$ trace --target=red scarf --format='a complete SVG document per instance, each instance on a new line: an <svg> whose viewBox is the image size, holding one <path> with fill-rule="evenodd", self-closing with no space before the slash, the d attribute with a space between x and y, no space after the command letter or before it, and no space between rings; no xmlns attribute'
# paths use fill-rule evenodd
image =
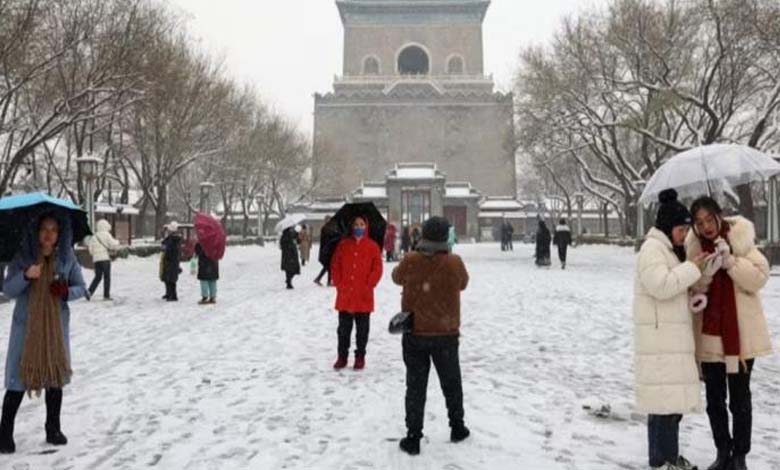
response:
<svg viewBox="0 0 780 470"><path fill-rule="evenodd" d="M714 276L708 292L708 303L703 315L703 334L721 337L725 355L740 357L740 343L735 290L733 282L725 269L720 269ZM707 253L714 253L716 248L714 242L701 237L702 250ZM721 222L720 237L727 241L730 228L729 223Z"/></svg>

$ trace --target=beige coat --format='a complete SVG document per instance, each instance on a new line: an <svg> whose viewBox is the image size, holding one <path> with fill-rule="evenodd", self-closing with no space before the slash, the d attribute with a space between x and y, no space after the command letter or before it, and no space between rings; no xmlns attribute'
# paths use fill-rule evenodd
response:
<svg viewBox="0 0 780 470"><path fill-rule="evenodd" d="M741 359L747 360L772 353L772 345L759 293L769 280L769 265L767 260L755 246L755 231L753 223L742 217L731 217L724 220L731 225L727 240L736 259L736 265L727 272L733 281L736 295L737 313L740 339ZM702 334L702 314L693 316L696 339L696 352L698 360L704 362L725 362L721 337ZM701 244L697 236L691 231L686 242L686 251L689 259L702 252ZM704 278L696 285L697 289L705 290L712 278Z"/></svg>
<svg viewBox="0 0 780 470"><path fill-rule="evenodd" d="M701 411L701 394L699 376L695 355L695 346L692 315L688 308L688 290L701 276L699 268L692 262L681 263L673 251L672 243L665 234L654 228L649 231L639 254L635 279L633 309L635 328L635 361L636 399L638 411L650 414L684 414Z"/></svg>
<svg viewBox="0 0 780 470"><path fill-rule="evenodd" d="M300 255L302 260L305 262L309 262L312 243L312 238L310 230L308 228L302 230L298 235Z"/></svg>

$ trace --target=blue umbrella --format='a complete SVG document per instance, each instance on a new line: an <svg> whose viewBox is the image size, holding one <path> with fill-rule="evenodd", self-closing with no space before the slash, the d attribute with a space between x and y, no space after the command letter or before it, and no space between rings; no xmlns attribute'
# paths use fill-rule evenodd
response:
<svg viewBox="0 0 780 470"><path fill-rule="evenodd" d="M58 199L44 193L32 193L0 198L0 262L9 262L18 251L31 223L35 222L43 214L53 212L66 215L70 222L73 243L77 243L92 234L88 224L86 212L69 200Z"/></svg>

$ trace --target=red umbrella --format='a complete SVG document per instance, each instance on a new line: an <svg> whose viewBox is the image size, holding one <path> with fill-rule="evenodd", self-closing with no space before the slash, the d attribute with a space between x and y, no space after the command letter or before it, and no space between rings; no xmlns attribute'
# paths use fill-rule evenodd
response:
<svg viewBox="0 0 780 470"><path fill-rule="evenodd" d="M194 220L194 225L196 230L198 241L207 257L213 260L219 260L223 258L226 245L226 235L221 223L217 220L203 213L196 213Z"/></svg>

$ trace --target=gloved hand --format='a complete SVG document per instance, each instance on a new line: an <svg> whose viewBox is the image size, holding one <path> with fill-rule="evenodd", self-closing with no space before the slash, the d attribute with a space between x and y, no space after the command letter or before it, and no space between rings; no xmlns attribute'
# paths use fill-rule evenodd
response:
<svg viewBox="0 0 780 470"><path fill-rule="evenodd" d="M736 264L736 258L731 254L729 254L725 256L724 255L722 265L723 269L728 270L732 269Z"/></svg>
<svg viewBox="0 0 780 470"><path fill-rule="evenodd" d="M50 285L50 291L52 295L61 299L67 301L69 294L69 290L68 285L66 281L53 281Z"/></svg>
<svg viewBox="0 0 780 470"><path fill-rule="evenodd" d="M704 276L712 277L720 270L723 264L723 258L720 254L716 252L707 257L702 272Z"/></svg>
<svg viewBox="0 0 780 470"><path fill-rule="evenodd" d="M731 249L727 241L721 237L718 237L715 241L715 251L722 256L725 256L731 253Z"/></svg>
<svg viewBox="0 0 780 470"><path fill-rule="evenodd" d="M689 308L691 312L695 313L699 313L705 310L708 304L708 299L706 295L702 294L697 294L690 297L689 303Z"/></svg>

